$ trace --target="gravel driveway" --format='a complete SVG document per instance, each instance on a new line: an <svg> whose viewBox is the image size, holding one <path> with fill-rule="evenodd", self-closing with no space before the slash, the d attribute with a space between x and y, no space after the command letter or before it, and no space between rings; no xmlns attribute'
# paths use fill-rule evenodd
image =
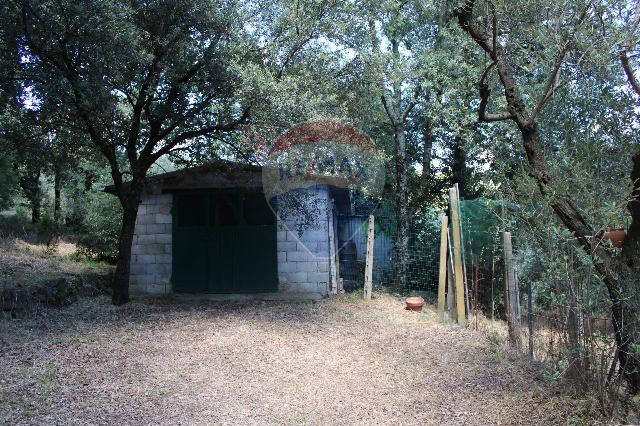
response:
<svg viewBox="0 0 640 426"><path fill-rule="evenodd" d="M135 301L122 308L113 307L103 298L84 299L70 308L45 310L30 319L0 320L0 420L10 424L319 424L520 424L565 423L571 416L570 398L550 394L549 386L498 347L492 346L482 334L439 322L431 309L419 314L403 310L400 300L384 295L367 304L346 296L314 302L272 302L228 303L163 299Z"/></svg>

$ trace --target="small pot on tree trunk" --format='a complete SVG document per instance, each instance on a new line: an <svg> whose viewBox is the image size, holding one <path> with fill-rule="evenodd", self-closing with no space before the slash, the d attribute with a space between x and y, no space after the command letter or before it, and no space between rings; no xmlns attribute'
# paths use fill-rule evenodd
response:
<svg viewBox="0 0 640 426"><path fill-rule="evenodd" d="M624 244L625 236L625 230L621 228L616 228L604 232L602 239L605 241L611 241L612 246L615 248L622 248Z"/></svg>

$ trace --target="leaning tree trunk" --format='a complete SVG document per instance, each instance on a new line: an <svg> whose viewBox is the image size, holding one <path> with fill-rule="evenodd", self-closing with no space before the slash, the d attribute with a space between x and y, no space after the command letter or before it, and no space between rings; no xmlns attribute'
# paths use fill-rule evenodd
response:
<svg viewBox="0 0 640 426"><path fill-rule="evenodd" d="M581 215L568 197L556 195L550 206L563 223L576 237L578 242L591 258L607 289L611 303L612 319L619 360L620 372L628 384L630 392L636 395L640 390L640 331L638 294L640 274L638 267L640 256L640 246L638 242L638 231L640 219L637 208L637 199L629 202L629 208L632 213L632 225L629 230L622 255L615 256L598 241L596 233ZM551 197L554 192L552 177L546 167L546 163L539 142L539 134L537 126L523 129L523 140L530 168L530 173L536 180L542 194ZM636 185L640 185L640 181L635 180Z"/></svg>
<svg viewBox="0 0 640 426"><path fill-rule="evenodd" d="M129 285L132 245L135 231L135 227L141 193L141 186L137 185L132 185L127 189L125 194L118 194L123 208L123 213L118 248L118 259L114 276L112 301L114 305L121 305L129 302Z"/></svg>
<svg viewBox="0 0 640 426"><path fill-rule="evenodd" d="M590 226L569 196L560 193L547 166L545 156L540 143L540 134L537 122L537 114L553 91L565 52L560 55L555 70L550 74L546 93L539 99L534 108L529 109L519 89L508 61L507 48L489 37L483 28L473 23L472 16L475 0L466 0L456 13L460 26L489 54L496 68L504 92L508 113L488 114L486 110L491 91L485 81L486 70L479 87L481 98L479 109L480 120L489 121L513 120L520 130L529 168L529 175L535 179L542 195L547 198L550 206L567 229L574 234L578 243L591 258L609 293L614 331L620 364L620 370L629 387L629 391L634 394L640 392L640 334L638 293L640 272L640 199L640 152L633 157L634 166L631 175L634 187L633 195L637 197L627 204L633 218L621 255L616 255L602 245L594 229Z"/></svg>

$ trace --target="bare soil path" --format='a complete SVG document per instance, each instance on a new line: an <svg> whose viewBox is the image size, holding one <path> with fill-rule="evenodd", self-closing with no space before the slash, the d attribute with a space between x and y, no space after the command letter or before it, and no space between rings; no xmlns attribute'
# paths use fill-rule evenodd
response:
<svg viewBox="0 0 640 426"><path fill-rule="evenodd" d="M0 320L0 421L9 424L159 424L166 425L245 424L283 425L294 424L326 425L339 424L564 424L572 419L573 411L569 398L550 394L548 383L487 340L482 334L438 322L432 310L420 313L404 311L400 300L384 295L367 304L348 297L312 302L285 303L279 302L224 303L163 299L135 301L121 309L111 306L106 298L83 299L69 308L44 310L29 319Z"/></svg>

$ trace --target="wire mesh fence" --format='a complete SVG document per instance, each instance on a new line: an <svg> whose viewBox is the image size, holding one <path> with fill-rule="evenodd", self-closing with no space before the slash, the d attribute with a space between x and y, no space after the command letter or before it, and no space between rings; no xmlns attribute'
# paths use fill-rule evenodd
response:
<svg viewBox="0 0 640 426"><path fill-rule="evenodd" d="M571 235L550 224L538 227L549 234L536 235L535 224L509 219L509 212L519 209L504 200L479 199L459 201L461 247L451 247L451 232L448 233L448 264L452 253L459 249L463 263L464 295L466 318L472 327L482 328L491 322L491 332L502 333L505 343L513 339L512 333L517 335L516 348L536 362L544 363L549 380L568 378L583 388L590 387L602 393L617 372L614 332L610 314L611 304L602 279L596 274L592 259L579 247ZM398 245L399 233L395 214L379 209L373 212L375 219L375 235L373 255L373 284L407 294L419 292L435 295L438 290L440 266L440 212L436 210L414 215L407 226L409 237L408 246L403 249ZM363 286L367 245L368 215L351 215L338 217L338 241L340 248L340 276L343 280L345 290L350 291ZM513 233L511 256L505 256L504 231ZM507 285L509 268L513 269L513 290ZM446 294L456 293L448 284ZM453 275L451 266L446 273L448 279ZM508 322L511 308L513 319ZM449 306L450 315L456 315Z"/></svg>
<svg viewBox="0 0 640 426"><path fill-rule="evenodd" d="M610 315L611 303L602 279L596 272L592 259L576 242L575 238L550 222L544 225L505 220L505 210L513 207L499 202L484 200L473 200L461 202L461 220L465 241L467 271L466 278L471 284L468 296L473 307L470 317L481 316L495 319L497 324L505 320L509 327L503 326L503 337L524 354L536 362L543 362L549 380L568 380L582 390L590 389L604 398L609 383L616 374L616 359L614 331ZM512 257L508 256L501 237L507 230L513 233ZM511 266L515 272L514 294L509 294L508 271ZM515 298L515 309L510 319L509 302ZM512 322L517 337L510 335ZM536 229L543 229L547 234L536 233Z"/></svg>
<svg viewBox="0 0 640 426"><path fill-rule="evenodd" d="M436 215L416 218L408 226L409 239L408 246L404 251L403 266L404 273L401 277L399 254L401 251L398 244L398 229L395 216L374 211L375 225L373 255L373 285L399 290L433 292L437 290L438 280L439 232ZM340 274L346 292L363 286L366 259L368 215L340 215L338 219L338 242L340 249Z"/></svg>
<svg viewBox="0 0 640 426"><path fill-rule="evenodd" d="M510 300L514 298L514 330L518 335L517 348L536 362L543 362L550 380L570 379L584 389L589 387L604 396L608 384L617 373L615 343L610 315L610 302L603 282L596 273L591 259L570 236L561 233L555 238L534 236L527 224L514 224L505 220L505 211L514 208L504 201L478 199L460 201L461 248L467 317L472 327L480 328L489 323L494 324L491 331L500 330L506 343L510 338L507 325ZM375 212L375 235L373 259L373 284L408 294L414 292L437 294L440 268L440 211L434 210L414 216L408 225L409 241L405 251L398 247L399 233L395 215L381 210ZM338 217L338 235L340 250L340 274L347 292L363 286L365 269L368 215L351 215ZM507 229L513 231L513 257L505 256L503 233ZM514 270L514 291L510 295L506 285L509 266ZM450 267L446 275L453 275ZM512 258L512 266L507 261Z"/></svg>

